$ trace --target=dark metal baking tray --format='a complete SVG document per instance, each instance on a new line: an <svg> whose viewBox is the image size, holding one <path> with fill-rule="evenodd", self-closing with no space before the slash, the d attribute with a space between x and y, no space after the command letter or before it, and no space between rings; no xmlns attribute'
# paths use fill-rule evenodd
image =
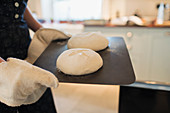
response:
<svg viewBox="0 0 170 113"><path fill-rule="evenodd" d="M117 85L123 85L130 84L134 82L135 82L135 76L130 58L124 41L123 38L119 37L107 37L108 41L109 39L109 44L108 48L98 52L101 56L103 60L103 67L96 72L95 72L91 74L80 76L66 75L58 71L56 67L56 61L58 57L63 51L67 50L67 40L63 40L53 41L40 56L34 64L35 65L47 70L49 70L51 72L58 78L59 82L71 83L75 83L94 84L98 84Z"/></svg>

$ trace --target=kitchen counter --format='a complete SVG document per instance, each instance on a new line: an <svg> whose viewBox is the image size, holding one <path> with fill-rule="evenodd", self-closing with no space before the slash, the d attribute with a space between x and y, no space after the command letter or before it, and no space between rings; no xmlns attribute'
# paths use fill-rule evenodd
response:
<svg viewBox="0 0 170 113"><path fill-rule="evenodd" d="M107 27L111 28L114 27L112 28L117 27L126 27L137 28L135 27L140 28L170 28L170 26L163 26L161 25L157 26L153 25L143 26L134 26L124 25L126 26L122 25L84 25L84 27Z"/></svg>
<svg viewBox="0 0 170 113"><path fill-rule="evenodd" d="M149 81L136 81L135 83L128 85L125 86L131 87L144 88L148 89L161 90L166 91L170 91L170 83L163 82Z"/></svg>

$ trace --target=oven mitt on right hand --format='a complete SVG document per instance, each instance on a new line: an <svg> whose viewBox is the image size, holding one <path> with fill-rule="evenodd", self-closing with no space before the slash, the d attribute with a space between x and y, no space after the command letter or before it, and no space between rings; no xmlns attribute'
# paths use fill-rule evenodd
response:
<svg viewBox="0 0 170 113"><path fill-rule="evenodd" d="M26 58L26 62L27 61L32 64L36 61L36 60L46 48L51 42L51 41L61 39L67 39L71 37L71 34L66 33L56 29L44 28L42 28L37 31L35 33L32 40L28 50L28 57Z"/></svg>
<svg viewBox="0 0 170 113"><path fill-rule="evenodd" d="M44 93L46 91L47 87L57 87L58 85L58 80L53 74L48 71L44 70L29 63L25 61L13 58L9 58L8 57L7 62L4 62L0 63L0 101L8 105L9 106L19 106L25 104L31 104L37 101Z"/></svg>

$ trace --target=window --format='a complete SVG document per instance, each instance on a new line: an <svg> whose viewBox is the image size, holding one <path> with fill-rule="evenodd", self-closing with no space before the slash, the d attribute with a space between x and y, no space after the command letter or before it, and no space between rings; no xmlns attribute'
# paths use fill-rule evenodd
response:
<svg viewBox="0 0 170 113"><path fill-rule="evenodd" d="M44 18L52 18L56 20L78 20L95 19L101 19L102 11L102 0L47 0L41 0L42 6L42 13ZM47 10L51 9L51 12L47 11ZM48 6L46 5L49 4ZM50 2L52 3L49 3Z"/></svg>

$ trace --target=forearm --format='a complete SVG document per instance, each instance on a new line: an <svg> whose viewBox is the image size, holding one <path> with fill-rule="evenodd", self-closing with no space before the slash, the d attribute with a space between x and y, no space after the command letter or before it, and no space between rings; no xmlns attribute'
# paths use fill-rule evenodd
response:
<svg viewBox="0 0 170 113"><path fill-rule="evenodd" d="M28 7L27 7L24 14L24 18L27 23L28 27L35 32L39 29L43 27L42 26L32 15L31 12Z"/></svg>
<svg viewBox="0 0 170 113"><path fill-rule="evenodd" d="M5 60L0 57L0 63L3 62L5 62Z"/></svg>

